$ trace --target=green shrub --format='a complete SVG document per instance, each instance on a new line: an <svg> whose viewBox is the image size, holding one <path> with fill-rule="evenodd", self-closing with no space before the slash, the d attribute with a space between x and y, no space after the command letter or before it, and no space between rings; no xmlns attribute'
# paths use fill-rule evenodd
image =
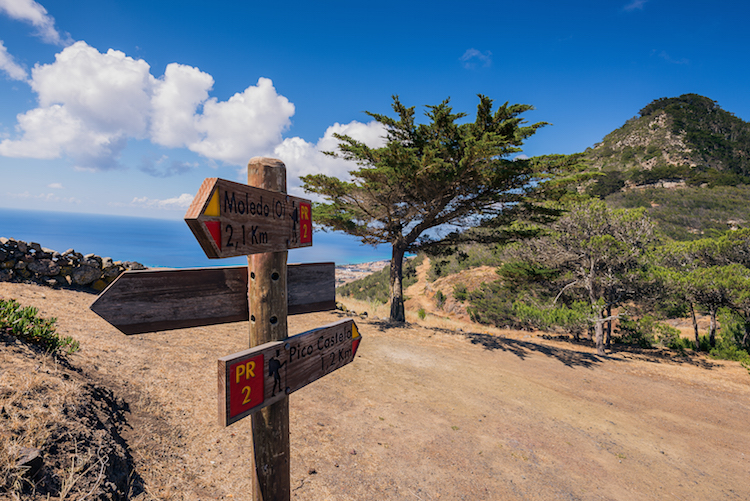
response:
<svg viewBox="0 0 750 501"><path fill-rule="evenodd" d="M466 285L462 283L458 283L454 285L453 294L455 299L460 302L465 302L468 298L468 291Z"/></svg>
<svg viewBox="0 0 750 501"><path fill-rule="evenodd" d="M708 342L708 336L705 336L706 351L709 351L710 356L716 359L738 361L750 372L750 355L747 350L743 348L741 342L744 335L744 321L735 314L723 308L719 313L719 320L721 327L718 333L715 346L711 348Z"/></svg>
<svg viewBox="0 0 750 501"><path fill-rule="evenodd" d="M533 302L516 299L502 293L499 283L488 284L484 284L477 290L470 293L469 298L471 306L467 309L471 319L475 322L510 328L523 329L534 329L546 331L557 329L577 335L588 329L591 313L591 308L586 302L576 302L570 305L561 304L557 305L538 305Z"/></svg>
<svg viewBox="0 0 750 501"><path fill-rule="evenodd" d="M446 299L445 295L441 292L443 291L438 290L435 295L436 302L436 306L438 309L442 309L445 303Z"/></svg>
<svg viewBox="0 0 750 501"><path fill-rule="evenodd" d="M448 257L433 257L431 260L431 267L429 273L429 280L434 281L441 277L458 273L461 271L474 268L481 266L497 266L501 264L500 247L495 245L489 245L473 244L464 246L455 254Z"/></svg>
<svg viewBox="0 0 750 501"><path fill-rule="evenodd" d="M424 320L426 316L426 313L424 309L422 308L421 307L418 311L418 315L419 319Z"/></svg>
<svg viewBox="0 0 750 501"><path fill-rule="evenodd" d="M618 332L620 336L618 342L626 344L634 344L644 348L648 348L657 345L668 348L682 351L689 348L693 350L694 344L691 340L681 338L679 330L667 324L658 321L651 315L645 315L638 319L631 319L627 317L621 317L619 323Z"/></svg>
<svg viewBox="0 0 750 501"><path fill-rule="evenodd" d="M39 317L37 308L31 306L22 307L14 300L0 300L0 329L5 331L24 341L39 346L49 353L56 354L63 352L71 354L79 350L79 343L71 337L62 337L55 332L56 318L45 319Z"/></svg>
<svg viewBox="0 0 750 501"><path fill-rule="evenodd" d="M656 339L654 335L654 325L656 322L653 316L646 315L639 319L631 319L624 316L620 318L617 331L619 338L617 341L624 344L633 344L643 348L651 348L656 343Z"/></svg>

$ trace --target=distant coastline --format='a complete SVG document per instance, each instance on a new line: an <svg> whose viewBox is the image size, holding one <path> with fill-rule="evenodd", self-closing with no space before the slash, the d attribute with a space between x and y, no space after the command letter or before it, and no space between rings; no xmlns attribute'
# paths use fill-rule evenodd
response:
<svg viewBox="0 0 750 501"><path fill-rule="evenodd" d="M0 208L0 237L40 243L44 247L61 251L72 248L84 254L92 253L122 261L136 261L148 267L171 268L188 268L210 266L242 265L247 263L245 257L211 260L206 257L186 224L180 220L166 220L117 216L40 211ZM382 261L390 257L390 246L377 247L362 245L356 237L336 232L315 231L313 238L313 247L289 250L288 263L334 262L338 266L361 264Z"/></svg>

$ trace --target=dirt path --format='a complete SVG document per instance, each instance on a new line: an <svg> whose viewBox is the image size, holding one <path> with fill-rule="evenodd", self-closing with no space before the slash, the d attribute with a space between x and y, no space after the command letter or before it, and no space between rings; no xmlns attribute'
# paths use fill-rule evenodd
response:
<svg viewBox="0 0 750 501"><path fill-rule="evenodd" d="M435 309L434 304L434 299L432 299L432 295L428 289L427 275L430 268L430 258L425 256L421 264L417 266L416 271L417 277L417 281L403 291L403 295L408 298L405 306L407 309L414 310L424 309L426 311L431 311Z"/></svg>
<svg viewBox="0 0 750 501"><path fill-rule="evenodd" d="M545 340L526 333L507 331L507 337L412 328L391 328L387 323L357 319L364 338L356 361L290 396L293 499L298 500L628 500L750 500L750 375L736 363L687 358L674 362L649 354L617 353L608 358L597 357L590 348ZM130 406L127 441L146 489L138 499L247 499L250 423L247 419L225 429L216 425L216 358L246 348L246 325L236 324L125 337L87 310L92 295L3 282L0 295L38 306L47 315L57 316L60 330L79 339L83 348L72 362L124 395ZM290 317L290 329L294 334L341 318L337 312Z"/></svg>

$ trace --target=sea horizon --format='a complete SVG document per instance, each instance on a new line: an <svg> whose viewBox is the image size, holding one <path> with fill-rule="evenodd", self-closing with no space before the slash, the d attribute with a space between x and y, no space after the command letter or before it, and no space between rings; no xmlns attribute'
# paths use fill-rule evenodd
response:
<svg viewBox="0 0 750 501"><path fill-rule="evenodd" d="M187 268L247 264L245 256L208 260L185 221L127 216L0 208L0 237L38 243L43 247L62 252L72 248L77 252L111 258L116 261L136 261L148 267ZM317 229L313 235L313 246L289 250L288 263L333 262L337 265L357 264L390 259L391 250L389 245L372 246L363 244L355 237L339 232L327 232Z"/></svg>

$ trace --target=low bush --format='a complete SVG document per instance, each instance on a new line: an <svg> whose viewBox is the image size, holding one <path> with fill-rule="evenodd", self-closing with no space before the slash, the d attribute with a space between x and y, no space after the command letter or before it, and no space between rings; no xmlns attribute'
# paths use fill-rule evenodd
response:
<svg viewBox="0 0 750 501"><path fill-rule="evenodd" d="M750 372L750 355L747 350L743 348L742 343L745 328L744 321L735 314L726 309L722 309L719 314L719 320L721 327L717 336L715 346L710 347L708 336L704 336L705 340L701 339L701 345L705 344L706 351L715 359L738 361Z"/></svg>
<svg viewBox="0 0 750 501"><path fill-rule="evenodd" d="M465 302L468 298L468 293L467 286L462 283L458 283L454 285L453 295L456 300L460 302Z"/></svg>
<svg viewBox="0 0 750 501"><path fill-rule="evenodd" d="M679 330L664 323L658 321L651 315L645 315L638 319L632 319L624 316L620 318L618 329L619 338L615 341L625 344L634 344L644 348L648 348L658 345L672 349L683 350L686 348L694 348L693 343L689 340L682 340Z"/></svg>
<svg viewBox="0 0 750 501"><path fill-rule="evenodd" d="M31 344L37 345L49 353L54 354L66 353L71 354L79 350L79 343L71 337L61 337L55 330L56 318L46 319L39 317L37 308L31 306L21 307L14 299L6 300L0 299L0 329Z"/></svg>
<svg viewBox="0 0 750 501"><path fill-rule="evenodd" d="M445 304L446 298L446 296L441 292L443 291L438 290L435 295L436 305L437 309L442 309Z"/></svg>

